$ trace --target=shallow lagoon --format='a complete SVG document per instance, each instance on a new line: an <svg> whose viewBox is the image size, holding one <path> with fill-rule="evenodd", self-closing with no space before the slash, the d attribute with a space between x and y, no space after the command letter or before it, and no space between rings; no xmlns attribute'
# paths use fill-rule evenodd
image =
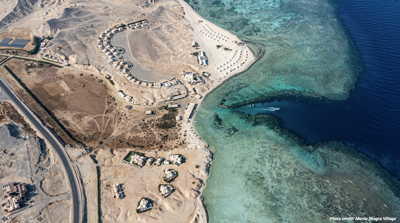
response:
<svg viewBox="0 0 400 223"><path fill-rule="evenodd" d="M274 129L267 126L274 126L274 120L265 116L246 116L217 106L221 103L228 105L239 105L277 95L299 93L308 96L335 99L345 99L355 82L359 70L351 45L338 21L331 1L319 0L298 1L290 0L280 0L262 1L251 0L231 1L225 0L217 1L188 1L206 18L238 34L241 38L252 42L264 51L264 57L247 72L230 80L207 97L196 116L196 126L200 134L211 146L215 152L215 157L205 194L205 201L211 222L329 222L329 216L400 216L400 205L398 183L392 180L379 166L352 150L336 143L332 143L321 146L305 146L290 138L279 129Z"/></svg>
<svg viewBox="0 0 400 223"><path fill-rule="evenodd" d="M239 35L241 39L255 43L262 50L264 55L260 61L247 72L235 81L228 82L235 94L227 95L225 105L232 105L246 102L259 97L263 98L270 94L278 94L287 91L298 91L310 95L315 94L333 98L343 98L348 95L348 90L354 83L358 68L349 42L337 19L334 9L328 0L271 0L267 1L261 0L244 0L236 1L222 0L218 1L204 0L190 1L202 16Z"/></svg>

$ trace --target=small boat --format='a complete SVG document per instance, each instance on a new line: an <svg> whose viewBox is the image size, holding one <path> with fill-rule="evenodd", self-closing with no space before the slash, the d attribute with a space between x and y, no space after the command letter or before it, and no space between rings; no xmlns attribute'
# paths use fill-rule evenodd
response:
<svg viewBox="0 0 400 223"><path fill-rule="evenodd" d="M271 112L280 110L280 108L278 107L269 107L262 109L266 111L271 111Z"/></svg>

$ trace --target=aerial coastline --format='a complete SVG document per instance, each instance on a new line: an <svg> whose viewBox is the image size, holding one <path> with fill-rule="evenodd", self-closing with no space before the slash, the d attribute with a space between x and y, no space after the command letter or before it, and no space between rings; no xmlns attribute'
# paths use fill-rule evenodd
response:
<svg viewBox="0 0 400 223"><path fill-rule="evenodd" d="M358 58L368 54L354 52L353 38L346 32L337 13L338 8L328 0L247 1L225 0L123 0L119 1L67 0L7 0L4 9L0 11L0 154L0 221L7 223L55 222L66 223L105 222L171 223L294 222L327 223L344 219L351 216L384 218L388 221L396 221L400 215L400 183L389 176L379 164L337 140L307 143L306 138L361 135L363 130L339 131L336 127L350 110L344 99L362 87L377 85L381 90L381 81L387 80L393 84L391 75L372 75L370 83L365 84L359 74ZM367 125L366 140L394 135L398 131L373 133L378 121L358 118L372 110L367 106L344 123L353 127ZM335 101L341 109L330 103L327 117L321 116L324 99ZM395 99L382 93L394 92L388 86L376 98ZM397 111L394 106L383 104L379 108ZM358 97L366 104L371 97ZM354 0L356 5L364 0ZM396 131L396 120L392 125Z"/></svg>
<svg viewBox="0 0 400 223"><path fill-rule="evenodd" d="M195 121L184 123L182 130L184 136L185 135L189 144L188 146L194 148L203 148L205 153L209 153L208 159L204 160L206 168L206 175L204 175L204 184L202 188L201 193L206 188L207 184L207 180L210 169L212 166L212 153L209 149L209 146L206 141L200 137L195 127ZM247 62L241 69L224 76L221 78L216 79L214 83L209 87L209 89L202 93L203 97L195 102L201 106L202 102L215 90L222 85L231 78L241 74L250 68L261 57L257 57L252 50L249 48L247 49L254 55L252 59ZM178 0L184 9L185 13L185 17L191 22L192 26L199 20L214 26L216 25L205 19L198 14L188 3L183 0ZM201 194L197 199L200 208L199 212L202 217L199 219L199 223L208 223L207 209L204 205L203 198ZM229 35L232 39L236 39L236 41L241 41L236 36L229 32L219 27L217 27L221 30L227 35ZM196 120L197 110L196 110L191 120ZM201 34L195 32L195 36L201 36Z"/></svg>

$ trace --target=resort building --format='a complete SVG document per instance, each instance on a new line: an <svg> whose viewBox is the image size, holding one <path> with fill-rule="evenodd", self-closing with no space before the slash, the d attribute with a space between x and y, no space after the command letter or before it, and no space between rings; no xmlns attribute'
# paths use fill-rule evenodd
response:
<svg viewBox="0 0 400 223"><path fill-rule="evenodd" d="M26 200L26 196L28 192L26 184L22 183L10 183L8 184L7 184L2 187L4 196L4 200L2 204L2 207L5 212L9 213L19 209L24 206L24 201Z"/></svg>
<svg viewBox="0 0 400 223"><path fill-rule="evenodd" d="M122 199L125 198L124 185L122 184L115 184L114 189L114 198Z"/></svg>
<svg viewBox="0 0 400 223"><path fill-rule="evenodd" d="M192 118L197 107L197 104L193 103L190 103L187 108L185 115L185 119L188 121L190 121Z"/></svg>
<svg viewBox="0 0 400 223"><path fill-rule="evenodd" d="M202 66L207 66L208 64L208 58L205 53L204 51L200 51L198 55L197 54L198 63Z"/></svg>

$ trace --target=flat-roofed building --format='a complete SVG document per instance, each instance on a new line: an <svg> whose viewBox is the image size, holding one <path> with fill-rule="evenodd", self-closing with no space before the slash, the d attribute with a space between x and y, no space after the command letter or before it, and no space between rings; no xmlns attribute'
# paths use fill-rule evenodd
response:
<svg viewBox="0 0 400 223"><path fill-rule="evenodd" d="M8 183L10 184L3 185L3 191L5 200L6 199L2 205L3 208L5 212L12 212L19 209L23 206L26 199L26 196L28 192L27 185L23 183Z"/></svg>
<svg viewBox="0 0 400 223"><path fill-rule="evenodd" d="M193 116L197 107L197 104L193 103L189 103L189 104L185 113L185 118L188 122L189 121L193 118Z"/></svg>
<svg viewBox="0 0 400 223"><path fill-rule="evenodd" d="M145 114L148 115L154 115L155 113L155 112L151 110L149 110L145 111Z"/></svg>
<svg viewBox="0 0 400 223"><path fill-rule="evenodd" d="M203 66L207 66L208 64L208 58L205 53L204 51L200 51L198 55L197 54L198 62L199 64Z"/></svg>

